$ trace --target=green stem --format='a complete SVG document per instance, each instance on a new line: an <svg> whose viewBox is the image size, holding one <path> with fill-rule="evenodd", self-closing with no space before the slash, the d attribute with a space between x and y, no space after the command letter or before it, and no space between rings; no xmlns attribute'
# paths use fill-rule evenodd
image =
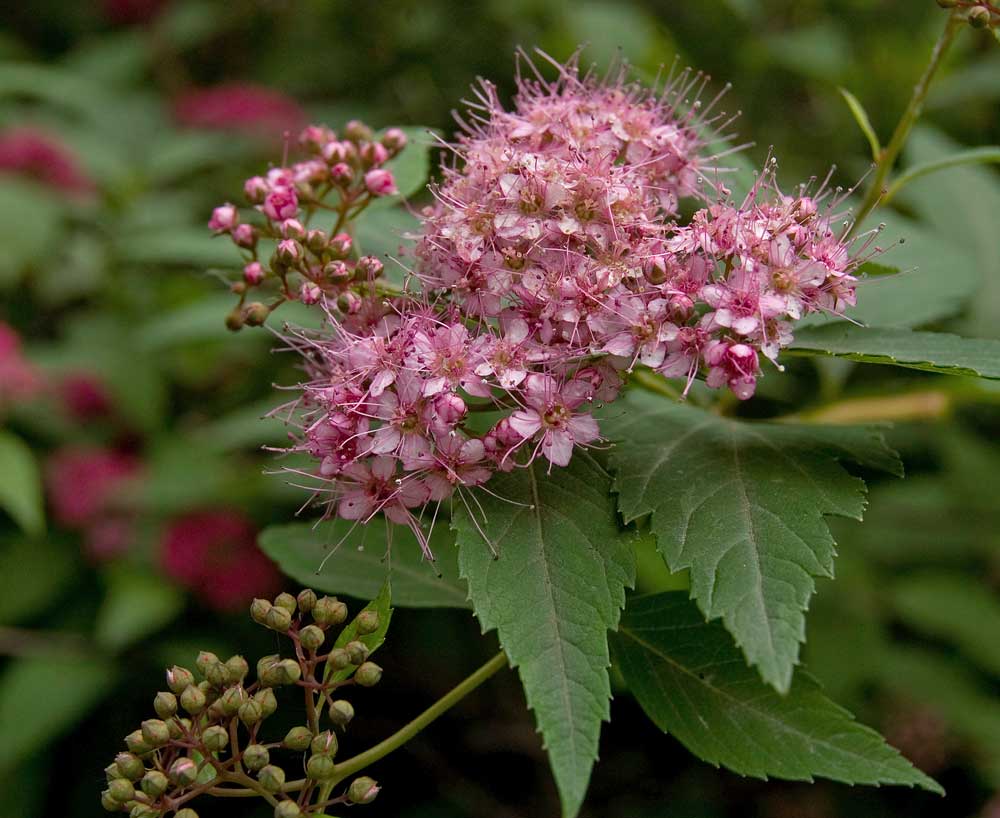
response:
<svg viewBox="0 0 1000 818"><path fill-rule="evenodd" d="M326 802L335 786L345 779L357 773L400 747L414 737L424 728L508 664L507 656L501 651L413 720L383 741L363 752L336 765L336 776L324 784L319 793L319 802Z"/></svg>
<svg viewBox="0 0 1000 818"><path fill-rule="evenodd" d="M913 92L909 102L887 146L882 150L875 168L875 176L859 209L851 233L857 229L877 206L886 192L886 180L903 148L914 125L920 117L933 79L964 21L957 9L950 14L945 27L935 44L929 61Z"/></svg>

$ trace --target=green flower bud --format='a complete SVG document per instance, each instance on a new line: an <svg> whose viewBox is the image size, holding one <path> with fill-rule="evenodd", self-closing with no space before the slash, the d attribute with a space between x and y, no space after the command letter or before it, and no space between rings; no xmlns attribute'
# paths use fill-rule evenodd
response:
<svg viewBox="0 0 1000 818"><path fill-rule="evenodd" d="M217 725L206 728L202 735L202 740L206 748L214 753L222 750L227 746L229 739L228 732L226 728L220 725Z"/></svg>
<svg viewBox="0 0 1000 818"><path fill-rule="evenodd" d="M270 792L277 792L281 790L285 783L286 776L284 770L274 765L265 765L259 772L257 776L259 782L263 788Z"/></svg>
<svg viewBox="0 0 1000 818"><path fill-rule="evenodd" d="M992 15L990 10L982 6L976 6L969 11L968 16L968 22L973 28L982 29L990 26Z"/></svg>
<svg viewBox="0 0 1000 818"><path fill-rule="evenodd" d="M195 761L187 757L181 757L174 761L170 767L168 772L170 779L181 787L188 787L196 781L198 774L198 766Z"/></svg>
<svg viewBox="0 0 1000 818"><path fill-rule="evenodd" d="M146 805L137 803L132 808L129 813L130 818L160 818L161 814L160 810Z"/></svg>
<svg viewBox="0 0 1000 818"><path fill-rule="evenodd" d="M354 709L350 702L343 700L336 700L331 703L328 712L329 717L334 724L341 727L346 727L354 716Z"/></svg>
<svg viewBox="0 0 1000 818"><path fill-rule="evenodd" d="M195 663L197 668L202 675L206 677L208 668L213 665L221 663L218 656L212 652L208 651L201 651L198 656Z"/></svg>
<svg viewBox="0 0 1000 818"><path fill-rule="evenodd" d="M149 770L143 777L140 785L142 790L146 795L155 800L165 793L169 787L169 780L165 774L157 770Z"/></svg>
<svg viewBox="0 0 1000 818"><path fill-rule="evenodd" d="M360 665L367 659L370 652L368 648L363 642L355 640L347 643L345 649L352 665Z"/></svg>
<svg viewBox="0 0 1000 818"><path fill-rule="evenodd" d="M121 804L133 799L135 795L135 790L133 784L125 778L119 778L109 782L107 790L113 800Z"/></svg>
<svg viewBox="0 0 1000 818"><path fill-rule="evenodd" d="M170 733L171 739L176 740L182 738L185 734L190 732L192 727L190 719L186 718L172 718L167 723Z"/></svg>
<svg viewBox="0 0 1000 818"><path fill-rule="evenodd" d="M198 686L191 684L181 693L180 700L181 707L187 712L192 715L196 715L202 711L207 706L207 699L204 693Z"/></svg>
<svg viewBox="0 0 1000 818"><path fill-rule="evenodd" d="M171 692L180 695L190 685L194 683L194 675L190 670L178 666L174 666L166 672L167 685Z"/></svg>
<svg viewBox="0 0 1000 818"><path fill-rule="evenodd" d="M349 800L355 804L368 804L374 801L380 790L380 788L372 778L365 776L354 780L348 789L347 795Z"/></svg>
<svg viewBox="0 0 1000 818"><path fill-rule="evenodd" d="M299 608L303 613L307 614L311 612L315 605L317 600L317 594L311 589L305 588L297 595L297 603Z"/></svg>
<svg viewBox="0 0 1000 818"><path fill-rule="evenodd" d="M308 625L300 631L299 636L303 648L311 651L315 651L320 648L325 640L325 634L322 629L315 625Z"/></svg>
<svg viewBox="0 0 1000 818"><path fill-rule="evenodd" d="M302 726L298 726L290 729L283 740L283 746L288 749L300 752L308 748L313 737L309 728Z"/></svg>
<svg viewBox="0 0 1000 818"><path fill-rule="evenodd" d="M174 818L199 818L198 814L193 809L189 808L185 808L175 813Z"/></svg>
<svg viewBox="0 0 1000 818"><path fill-rule="evenodd" d="M377 684L380 680L382 676L382 668L373 662L364 662L356 671L354 677L356 683L364 687L371 687Z"/></svg>
<svg viewBox="0 0 1000 818"><path fill-rule="evenodd" d="M327 755L332 758L336 755L338 748L338 741L336 735L332 732L328 730L320 733L313 737L310 744L310 750L315 755Z"/></svg>
<svg viewBox="0 0 1000 818"><path fill-rule="evenodd" d="M318 599L312 610L313 619L318 623L322 625L338 625L342 623L346 620L348 613L347 606L334 597L325 596Z"/></svg>
<svg viewBox="0 0 1000 818"><path fill-rule="evenodd" d="M208 666L205 673L207 681L214 687L221 688L226 686L232 681L229 669L225 663L219 661Z"/></svg>
<svg viewBox="0 0 1000 818"><path fill-rule="evenodd" d="M306 768L306 774L308 778L315 780L322 780L330 778L334 773L335 765L333 759L325 755L314 755L309 758Z"/></svg>
<svg viewBox="0 0 1000 818"><path fill-rule="evenodd" d="M264 304L260 302L251 302L244 305L242 316L246 324L253 326L262 326L270 315L270 309Z"/></svg>
<svg viewBox="0 0 1000 818"><path fill-rule="evenodd" d="M145 768L143 763L137 756L132 753L126 753L124 752L117 755L115 761L115 766L122 777L132 781L138 780L143 775Z"/></svg>
<svg viewBox="0 0 1000 818"><path fill-rule="evenodd" d="M283 608L291 615L295 614L297 606L297 598L288 593L282 591L274 600L274 605Z"/></svg>
<svg viewBox="0 0 1000 818"><path fill-rule="evenodd" d="M112 812L116 812L120 810L122 805L113 798L108 790L104 790L101 794L101 806L107 811Z"/></svg>
<svg viewBox="0 0 1000 818"><path fill-rule="evenodd" d="M235 714L239 708L247 699L247 693L241 684L227 689L222 695L218 703L222 711L225 716L231 716Z"/></svg>
<svg viewBox="0 0 1000 818"><path fill-rule="evenodd" d="M378 613L374 610L363 610L356 618L355 623L358 634L367 635L373 633L379 628L379 618Z"/></svg>
<svg viewBox="0 0 1000 818"><path fill-rule="evenodd" d="M281 661L280 666L285 684L293 684L301 679L301 668L298 662L291 659Z"/></svg>
<svg viewBox="0 0 1000 818"><path fill-rule="evenodd" d="M248 664L244 657L240 655L234 655L227 660L225 664L229 671L231 681L236 682L242 682L249 670Z"/></svg>
<svg viewBox="0 0 1000 818"><path fill-rule="evenodd" d="M214 689L212 684L206 680L198 683L197 685L198 689L202 692L206 700L206 704L210 705L216 701L219 697L219 693Z"/></svg>
<svg viewBox="0 0 1000 818"><path fill-rule="evenodd" d="M168 719L176 714L178 707L178 703L176 695L168 691L162 691L157 693L154 699L154 710L161 719Z"/></svg>
<svg viewBox="0 0 1000 818"><path fill-rule="evenodd" d="M144 741L151 746L155 748L165 744L170 740L169 731L165 722L159 719L151 719L141 722L141 731Z"/></svg>
<svg viewBox="0 0 1000 818"><path fill-rule="evenodd" d="M250 744L243 751L242 763L249 769L253 771L260 770L269 764L269 751L263 745L257 744Z"/></svg>
<svg viewBox="0 0 1000 818"><path fill-rule="evenodd" d="M242 329L244 322L243 316L241 310L238 308L234 308L225 316L225 325L229 330L234 332Z"/></svg>
<svg viewBox="0 0 1000 818"><path fill-rule="evenodd" d="M125 742L130 752L136 755L142 755L149 752L154 748L145 741L141 730L136 730L131 733L125 738Z"/></svg>
<svg viewBox="0 0 1000 818"><path fill-rule="evenodd" d="M260 722L263 718L263 711L260 703L253 699L251 699L239 707L238 712L238 717L248 728Z"/></svg>
<svg viewBox="0 0 1000 818"><path fill-rule="evenodd" d="M258 665L258 680L262 685L269 686L277 686L285 683L285 671L282 665L282 661L276 658L271 658L269 664L262 666Z"/></svg>
<svg viewBox="0 0 1000 818"><path fill-rule="evenodd" d="M267 613L272 608L272 603L265 599L254 599L251 605L250 612L251 618L256 622L260 624L264 624Z"/></svg>
<svg viewBox="0 0 1000 818"><path fill-rule="evenodd" d="M113 780L124 777L123 775L114 762L104 768L107 783Z"/></svg>
<svg viewBox="0 0 1000 818"><path fill-rule="evenodd" d="M276 654L263 656L259 659L256 665L256 675L258 680L261 680L266 675L267 671L277 664L281 661L281 657Z"/></svg>
<svg viewBox="0 0 1000 818"><path fill-rule="evenodd" d="M350 657L345 649L341 648L335 648L330 653L327 660L328 664L335 670L340 670L345 669L351 665Z"/></svg>
<svg viewBox="0 0 1000 818"><path fill-rule="evenodd" d="M290 626L291 622L291 615L284 607L273 606L268 610L263 623L269 628L278 632L286 632Z"/></svg>
<svg viewBox="0 0 1000 818"><path fill-rule="evenodd" d="M283 800L276 805L274 812L275 818L298 818L301 814L301 810L298 804L292 800Z"/></svg>
<svg viewBox="0 0 1000 818"><path fill-rule="evenodd" d="M265 688L255 693L253 699L261 706L262 718L266 718L272 715L276 710L278 706L276 698L273 689L269 688Z"/></svg>

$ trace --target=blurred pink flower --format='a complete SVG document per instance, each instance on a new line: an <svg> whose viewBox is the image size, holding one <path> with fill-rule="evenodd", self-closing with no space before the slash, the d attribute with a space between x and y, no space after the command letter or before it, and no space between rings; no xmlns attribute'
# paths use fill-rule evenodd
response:
<svg viewBox="0 0 1000 818"><path fill-rule="evenodd" d="M226 611L239 609L256 596L271 596L281 588L281 577L275 566L256 546L256 527L240 511L221 509L191 513L176 519L170 524L162 539L160 556L161 566L167 575L196 593L205 604L217 610Z"/></svg>
<svg viewBox="0 0 1000 818"><path fill-rule="evenodd" d="M49 501L55 518L61 525L72 528L89 528L113 511L120 489L128 482L139 476L140 464L137 458L130 454L105 448L80 446L67 446L54 453L49 459L46 470Z"/></svg>
<svg viewBox="0 0 1000 818"><path fill-rule="evenodd" d="M0 131L0 171L16 172L32 178L48 186L68 192L81 193L93 191L94 183L81 168L77 158L68 147L53 137L31 127L14 127Z"/></svg>
<svg viewBox="0 0 1000 818"><path fill-rule="evenodd" d="M279 136L286 131L297 131L305 121L305 113L295 101L279 92L263 86L244 83L230 83L211 87L186 91L175 99L173 109L174 119L183 126L215 130L227 130L244 132L259 136Z"/></svg>
<svg viewBox="0 0 1000 818"><path fill-rule="evenodd" d="M0 322L0 409L7 405L29 399L37 394L44 385L39 373L22 355L20 338L16 332L4 322Z"/></svg>
<svg viewBox="0 0 1000 818"><path fill-rule="evenodd" d="M122 25L150 22L158 16L170 2L170 0L103 0L102 5L103 15L109 22Z"/></svg>
<svg viewBox="0 0 1000 818"><path fill-rule="evenodd" d="M63 375L58 385L58 391L67 413L79 422L87 422L111 415L113 408L113 400L105 385L97 375L84 371L73 371Z"/></svg>

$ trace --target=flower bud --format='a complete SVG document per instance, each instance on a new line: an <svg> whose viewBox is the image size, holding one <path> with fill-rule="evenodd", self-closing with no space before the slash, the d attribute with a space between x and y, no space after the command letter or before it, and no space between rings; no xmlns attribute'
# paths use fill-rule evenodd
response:
<svg viewBox="0 0 1000 818"><path fill-rule="evenodd" d="M325 634L322 629L315 625L309 625L302 629L299 634L300 641L304 649L311 651L315 651L320 648L325 640Z"/></svg>
<svg viewBox="0 0 1000 818"><path fill-rule="evenodd" d="M361 665L367 658L370 652L367 646L362 641L354 640L346 644L345 649L352 665Z"/></svg>
<svg viewBox="0 0 1000 818"><path fill-rule="evenodd" d="M255 261L244 266L243 271L243 278L247 285L254 286L259 285L265 277L265 273L262 266L259 262Z"/></svg>
<svg viewBox="0 0 1000 818"><path fill-rule="evenodd" d="M354 177L353 169L346 162L338 162L330 168L330 177L332 182L339 187L345 187L351 183Z"/></svg>
<svg viewBox="0 0 1000 818"><path fill-rule="evenodd" d="M371 128L359 120L349 120L345 125L342 133L345 139L355 143L370 140L373 136Z"/></svg>
<svg viewBox="0 0 1000 818"><path fill-rule="evenodd" d="M267 718L277 710L277 701L273 689L269 688L265 688L254 693L254 699L261 707L262 717ZM296 669L298 667L296 662Z"/></svg>
<svg viewBox="0 0 1000 818"><path fill-rule="evenodd" d="M382 261L374 256L367 255L361 257L358 261L356 268L357 277L363 280L378 278L384 272L384 265Z"/></svg>
<svg viewBox="0 0 1000 818"><path fill-rule="evenodd" d="M352 664L350 657L345 649L341 648L335 648L330 653L327 660L329 665L336 670L344 670Z"/></svg>
<svg viewBox="0 0 1000 818"><path fill-rule="evenodd" d="M350 235L346 233L340 233L329 239L328 248L334 259L341 260L348 258L353 247L353 241Z"/></svg>
<svg viewBox="0 0 1000 818"><path fill-rule="evenodd" d="M227 203L214 209L211 217L208 223L208 227L216 233L226 232L231 230L239 223L239 213L236 207L231 204Z"/></svg>
<svg viewBox="0 0 1000 818"><path fill-rule="evenodd" d="M286 799L278 803L275 808L274 813L274 818L298 818L301 814L301 810L296 801Z"/></svg>
<svg viewBox="0 0 1000 818"><path fill-rule="evenodd" d="M207 681L214 687L223 688L231 682L229 669L226 664L217 660L215 664L209 665L205 673Z"/></svg>
<svg viewBox="0 0 1000 818"><path fill-rule="evenodd" d="M165 793L169 787L169 781L166 775L158 770L149 770L143 777L140 784L141 789L146 795L155 800Z"/></svg>
<svg viewBox="0 0 1000 818"><path fill-rule="evenodd" d="M291 218L282 222L280 226L280 232L283 238L300 241L306 237L306 229L298 219Z"/></svg>
<svg viewBox="0 0 1000 818"><path fill-rule="evenodd" d="M251 727L261 721L263 717L263 709L260 703L253 699L250 699L238 708L238 717L247 727Z"/></svg>
<svg viewBox="0 0 1000 818"><path fill-rule="evenodd" d="M242 682L249 670L248 664L244 657L240 655L235 655L226 660L225 664L229 671L232 682Z"/></svg>
<svg viewBox="0 0 1000 818"><path fill-rule="evenodd" d="M347 794L349 801L355 804L368 804L374 801L380 790L380 788L372 778L364 776L354 780L349 787Z"/></svg>
<svg viewBox="0 0 1000 818"><path fill-rule="evenodd" d="M129 818L159 818L162 814L160 809L136 802L129 812Z"/></svg>
<svg viewBox="0 0 1000 818"><path fill-rule="evenodd" d="M170 767L168 773L170 779L180 786L185 787L191 785L196 781L198 774L198 766L191 758L185 757L181 757L174 761Z"/></svg>
<svg viewBox="0 0 1000 818"><path fill-rule="evenodd" d="M343 313L349 315L353 315L359 312L363 303L361 298L353 292L344 292L337 298L337 308Z"/></svg>
<svg viewBox="0 0 1000 818"><path fill-rule="evenodd" d="M355 712L351 703L345 700L334 700L331 704L328 710L329 717L334 724L341 727L346 727L353 718Z"/></svg>
<svg viewBox="0 0 1000 818"><path fill-rule="evenodd" d="M123 775L114 762L104 768L106 782L109 782L115 779L124 777Z"/></svg>
<svg viewBox="0 0 1000 818"><path fill-rule="evenodd" d="M207 698L202 690L197 685L189 685L182 693L180 699L181 707L188 713L192 715L196 715L202 711L207 705Z"/></svg>
<svg viewBox="0 0 1000 818"><path fill-rule="evenodd" d="M408 138L404 131L399 128L394 127L386 130L381 139L381 144L389 151L390 155L397 155L407 144Z"/></svg>
<svg viewBox="0 0 1000 818"><path fill-rule="evenodd" d="M290 239L283 239L278 244L275 253L276 260L281 264L290 267L296 266L302 257L303 249L301 244L294 240Z"/></svg>
<svg viewBox="0 0 1000 818"><path fill-rule="evenodd" d="M161 691L155 696L153 705L155 713L162 719L168 719L176 714L178 706L177 698L173 693L166 691Z"/></svg>
<svg viewBox="0 0 1000 818"><path fill-rule="evenodd" d="M113 800L121 804L133 799L135 795L135 790L133 784L128 780L124 778L119 778L111 781L108 785L107 791Z"/></svg>
<svg viewBox="0 0 1000 818"><path fill-rule="evenodd" d="M981 29L988 27L991 22L992 15L990 10L982 6L977 6L968 11L968 24L974 28Z"/></svg>
<svg viewBox="0 0 1000 818"><path fill-rule="evenodd" d="M366 142L358 152L364 166L369 167L376 167L382 165L389 157L389 152L384 145L379 142Z"/></svg>
<svg viewBox="0 0 1000 818"><path fill-rule="evenodd" d="M120 774L120 776L132 781L138 780L143 775L145 768L143 763L135 754L122 752L118 754L115 759L115 766Z"/></svg>
<svg viewBox="0 0 1000 818"><path fill-rule="evenodd" d="M338 625L342 623L346 620L348 613L347 606L334 597L324 596L317 600L312 613L314 620L321 625Z"/></svg>
<svg viewBox="0 0 1000 818"><path fill-rule="evenodd" d="M174 693L180 695L190 685L194 683L194 677L190 670L178 666L174 666L167 671L166 677L168 688Z"/></svg>
<svg viewBox="0 0 1000 818"><path fill-rule="evenodd" d="M247 694L242 685L236 685L226 690L220 698L219 702L220 708L225 716L231 716L237 713L239 707L247 701Z"/></svg>
<svg viewBox="0 0 1000 818"><path fill-rule="evenodd" d="M252 619L259 624L264 624L265 618L272 605L271 601L264 599L258 599L254 598L250 608L250 614Z"/></svg>
<svg viewBox="0 0 1000 818"><path fill-rule="evenodd" d="M175 813L174 818L200 818L193 808L184 808Z"/></svg>
<svg viewBox="0 0 1000 818"><path fill-rule="evenodd" d="M308 614L312 611L317 601L317 594L311 589L306 588L299 592L297 599L297 603L299 608L303 613Z"/></svg>
<svg viewBox="0 0 1000 818"><path fill-rule="evenodd" d="M270 315L270 311L267 306L260 302L250 302L243 307L242 316L246 325L253 326L262 326Z"/></svg>
<svg viewBox="0 0 1000 818"><path fill-rule="evenodd" d="M313 305L319 303L322 297L322 289L313 282L307 281L302 283L299 292L299 300L306 305Z"/></svg>
<svg viewBox="0 0 1000 818"><path fill-rule="evenodd" d="M335 260L326 263L323 267L322 272L325 277L330 280L337 283L342 282L351 277L352 271L350 267L342 260Z"/></svg>
<svg viewBox="0 0 1000 818"><path fill-rule="evenodd" d="M382 676L382 668L376 664L371 662L364 662L356 671L354 677L356 683L364 687L371 687L377 684L380 680Z"/></svg>
<svg viewBox="0 0 1000 818"><path fill-rule="evenodd" d="M169 731L165 722L159 719L150 719L142 722L141 726L141 730L144 741L152 747L156 748L166 744L169 740Z"/></svg>
<svg viewBox="0 0 1000 818"><path fill-rule="evenodd" d="M308 748L313 737L311 731L306 726L298 726L290 729L284 738L282 744L288 749L300 752Z"/></svg>
<svg viewBox="0 0 1000 818"><path fill-rule="evenodd" d="M173 718L167 722L170 735L172 740L176 740L182 738L185 734L190 733L192 726L190 719L186 718Z"/></svg>
<svg viewBox="0 0 1000 818"><path fill-rule="evenodd" d="M372 169L366 173L364 177L365 187L371 195L377 197L391 195L398 193L398 191L392 172L384 169Z"/></svg>
<svg viewBox="0 0 1000 818"><path fill-rule="evenodd" d="M244 193L247 199L250 204L259 204L263 202L269 190L269 186L264 178L258 176L253 176L244 183Z"/></svg>
<svg viewBox="0 0 1000 818"><path fill-rule="evenodd" d="M213 704L219 697L219 693L214 689L212 684L207 680L197 683L198 688L205 696L207 705Z"/></svg>
<svg viewBox="0 0 1000 818"><path fill-rule="evenodd" d="M331 758L335 756L339 748L339 744L336 735L331 731L327 730L318 734L311 739L310 748L311 753L315 755L329 755Z"/></svg>
<svg viewBox="0 0 1000 818"><path fill-rule="evenodd" d="M242 763L249 769L253 771L258 771L265 767L269 762L269 751L263 745L257 744L250 744L243 751Z"/></svg>
<svg viewBox="0 0 1000 818"><path fill-rule="evenodd" d="M379 624L379 617L377 611L369 609L361 611L355 619L355 625L358 633L365 635L373 633L378 630Z"/></svg>
<svg viewBox="0 0 1000 818"><path fill-rule="evenodd" d="M281 790L285 783L286 776L284 770L277 766L269 764L260 769L257 777L259 782L264 789L270 792L277 792Z"/></svg>
<svg viewBox="0 0 1000 818"><path fill-rule="evenodd" d="M121 810L121 804L112 797L109 790L104 790L101 794L101 805L106 811L113 812L117 812Z"/></svg>
<svg viewBox="0 0 1000 818"><path fill-rule="evenodd" d="M258 239L258 232L252 225L243 223L236 226L231 233L231 239L236 246L245 249L252 249L257 245Z"/></svg>
<svg viewBox="0 0 1000 818"><path fill-rule="evenodd" d="M215 725L205 729L202 736L202 740L206 748L213 752L218 752L222 750L227 746L229 739L228 732L225 727L219 725Z"/></svg>
<svg viewBox="0 0 1000 818"><path fill-rule="evenodd" d="M263 623L270 629L280 632L286 632L290 626L291 622L291 614L284 608L276 606L272 606L268 611Z"/></svg>
<svg viewBox="0 0 1000 818"><path fill-rule="evenodd" d="M311 779L316 780L323 780L329 778L334 774L335 766L333 759L325 755L314 755L309 758L306 767L306 776Z"/></svg>
<svg viewBox="0 0 1000 818"><path fill-rule="evenodd" d="M241 330L244 325L244 320L242 311L238 308L234 308L225 318L225 325L230 331L235 332Z"/></svg>
<svg viewBox="0 0 1000 818"><path fill-rule="evenodd" d="M125 742L130 752L136 755L142 755L152 750L154 748L146 742L142 734L141 730L136 730L125 737Z"/></svg>

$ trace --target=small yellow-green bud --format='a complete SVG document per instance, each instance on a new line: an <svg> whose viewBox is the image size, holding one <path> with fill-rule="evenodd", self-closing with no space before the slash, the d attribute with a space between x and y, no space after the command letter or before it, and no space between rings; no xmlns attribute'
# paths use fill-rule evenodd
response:
<svg viewBox="0 0 1000 818"><path fill-rule="evenodd" d="M311 589L305 588L298 594L297 599L298 607L302 612L307 614L311 612L315 605L317 600L317 594Z"/></svg>
<svg viewBox="0 0 1000 818"><path fill-rule="evenodd" d="M166 676L168 688L174 693L179 695L190 685L194 683L194 675L190 670L175 665L166 671Z"/></svg>
<svg viewBox="0 0 1000 818"><path fill-rule="evenodd" d="M356 618L355 623L358 634L367 635L375 632L379 626L379 618L378 613L374 610L363 610Z"/></svg>
<svg viewBox="0 0 1000 818"><path fill-rule="evenodd" d="M219 697L219 693L208 680L197 683L197 686L205 696L206 700L206 704L210 705L216 701Z"/></svg>
<svg viewBox="0 0 1000 818"><path fill-rule="evenodd" d="M217 752L222 750L228 745L229 737L226 728L220 725L215 725L205 729L202 736L203 743L207 749L213 752Z"/></svg>
<svg viewBox="0 0 1000 818"><path fill-rule="evenodd" d="M137 802L131 809L129 813L129 818L160 818L161 814L161 810Z"/></svg>
<svg viewBox="0 0 1000 818"><path fill-rule="evenodd" d="M224 687L232 681L230 672L228 666L224 663L219 661L215 663L207 666L205 673L206 679L213 687L220 688Z"/></svg>
<svg viewBox="0 0 1000 818"><path fill-rule="evenodd" d="M308 778L315 780L322 780L330 778L334 773L335 765L333 759L325 755L314 755L309 758L306 768L306 774Z"/></svg>
<svg viewBox="0 0 1000 818"><path fill-rule="evenodd" d="M207 697L200 687L194 684L190 685L181 693L180 700L181 707L188 713L192 715L197 715L207 706Z"/></svg>
<svg viewBox="0 0 1000 818"><path fill-rule="evenodd" d="M328 712L329 717L334 724L341 727L346 727L354 716L354 709L350 702L343 700L336 700L331 703Z"/></svg>
<svg viewBox="0 0 1000 818"><path fill-rule="evenodd" d="M368 657L370 652L368 648L363 642L355 640L347 643L345 647L351 664L358 665L362 664Z"/></svg>
<svg viewBox="0 0 1000 818"><path fill-rule="evenodd" d="M115 759L115 767L119 772L121 777L125 778L132 781L138 780L142 776L145 769L143 762L137 756L132 753L127 753L123 752L118 754Z"/></svg>
<svg viewBox="0 0 1000 818"><path fill-rule="evenodd" d="M166 775L158 770L149 770L143 777L140 785L143 792L148 796L154 800L166 792L169 787L169 781Z"/></svg>
<svg viewBox="0 0 1000 818"><path fill-rule="evenodd" d="M315 651L319 649L325 640L325 635L322 629L315 625L308 625L300 631L299 636L301 644L306 650Z"/></svg>
<svg viewBox="0 0 1000 818"><path fill-rule="evenodd" d="M288 593L282 591L274 600L274 605L283 608L291 615L295 614L297 606L297 598Z"/></svg>
<svg viewBox="0 0 1000 818"><path fill-rule="evenodd" d="M347 668L352 664L349 656L346 650L342 648L335 648L329 654L327 662L334 670L341 670Z"/></svg>
<svg viewBox="0 0 1000 818"><path fill-rule="evenodd" d="M270 792L277 792L281 790L285 783L286 776L284 770L277 766L268 764L259 770L257 777L259 782L263 788Z"/></svg>
<svg viewBox="0 0 1000 818"><path fill-rule="evenodd" d="M239 308L235 308L227 314L225 318L225 326L231 331L235 332L241 330L244 324L243 314Z"/></svg>
<svg viewBox="0 0 1000 818"><path fill-rule="evenodd" d="M229 671L231 681L236 682L242 682L249 670L248 664L244 657L240 655L234 655L227 660L225 664Z"/></svg>
<svg viewBox="0 0 1000 818"><path fill-rule="evenodd" d="M125 777L118 768L116 764L112 763L104 768L107 783L108 782L119 778L123 778Z"/></svg>
<svg viewBox="0 0 1000 818"><path fill-rule="evenodd" d="M287 631L291 623L291 614L284 608L276 606L272 606L265 616L264 624L269 628L278 632L283 632Z"/></svg>
<svg viewBox="0 0 1000 818"><path fill-rule="evenodd" d="M282 661L276 656L270 656L263 659L258 663L257 674L258 680L262 685L269 686L277 686L285 683L285 672L282 666Z"/></svg>
<svg viewBox="0 0 1000 818"><path fill-rule="evenodd" d="M276 806L274 812L275 818L298 818L301 814L301 810L299 806L295 801L289 799L279 802Z"/></svg>
<svg viewBox="0 0 1000 818"><path fill-rule="evenodd" d="M354 677L356 683L364 687L371 687L377 684L380 680L382 676L382 668L373 662L365 662L358 667Z"/></svg>
<svg viewBox="0 0 1000 818"><path fill-rule="evenodd" d="M318 599L312 611L313 620L322 625L337 625L342 623L346 620L348 613L347 606L334 597L325 596Z"/></svg>
<svg viewBox="0 0 1000 818"><path fill-rule="evenodd" d="M125 778L119 778L109 782L107 790L112 798L120 804L123 804L128 801L133 799L135 795L135 790L133 784Z"/></svg>
<svg viewBox="0 0 1000 818"><path fill-rule="evenodd" d="M368 804L374 801L380 790L375 780L369 777L365 776L355 779L348 789L347 797L353 804Z"/></svg>
<svg viewBox="0 0 1000 818"><path fill-rule="evenodd" d="M251 699L239 707L238 712L238 717L247 727L251 727L261 721L263 717L263 712L260 703L253 699Z"/></svg>
<svg viewBox="0 0 1000 818"><path fill-rule="evenodd" d="M194 783L198 775L198 766L191 758L185 757L181 757L174 761L170 767L168 772L170 779L182 787L188 786Z"/></svg>
<svg viewBox="0 0 1000 818"><path fill-rule="evenodd" d="M265 688L254 693L254 700L261 706L262 718L267 718L273 714L276 710L278 705L273 689L269 688Z"/></svg>
<svg viewBox="0 0 1000 818"><path fill-rule="evenodd" d="M976 6L969 11L968 16L968 23L973 27L979 29L985 28L989 26L991 21L992 15L990 10L982 6Z"/></svg>
<svg viewBox="0 0 1000 818"><path fill-rule="evenodd" d="M178 706L177 698L174 693L167 691L162 691L157 693L154 699L154 710L161 719L168 719L176 714Z"/></svg>
<svg viewBox="0 0 1000 818"><path fill-rule="evenodd" d="M269 751L263 745L257 744L251 744L244 748L242 762L247 768L253 771L260 770L269 764Z"/></svg>
<svg viewBox="0 0 1000 818"><path fill-rule="evenodd" d="M116 812L120 810L122 805L113 798L108 790L104 790L101 794L101 806L107 811L112 812Z"/></svg>
<svg viewBox="0 0 1000 818"><path fill-rule="evenodd" d="M252 603L250 610L251 618L256 622L260 624L264 624L266 616L269 611L272 607L272 603L268 600L255 598Z"/></svg>
<svg viewBox="0 0 1000 818"><path fill-rule="evenodd" d="M252 302L245 305L243 309L242 316L246 324L253 326L260 326L264 324L271 312L266 305L260 302Z"/></svg>
<svg viewBox="0 0 1000 818"><path fill-rule="evenodd" d="M336 754L338 749L338 741L336 735L332 732L328 730L320 733L313 737L310 744L310 750L315 755L327 755L333 758Z"/></svg>
<svg viewBox="0 0 1000 818"><path fill-rule="evenodd" d="M165 722L159 719L151 719L141 722L141 730L144 741L151 746L155 748L165 744L170 740L169 731Z"/></svg>
<svg viewBox="0 0 1000 818"><path fill-rule="evenodd" d="M198 814L193 809L189 808L185 808L175 813L174 818L199 818Z"/></svg>
<svg viewBox="0 0 1000 818"><path fill-rule="evenodd" d="M136 755L142 755L152 750L152 746L147 743L144 738L141 730L136 730L125 737L125 742L130 752Z"/></svg>
<svg viewBox="0 0 1000 818"><path fill-rule="evenodd" d="M301 667L297 661L290 659L285 659L280 664L283 677L283 684L293 684L301 679Z"/></svg>
<svg viewBox="0 0 1000 818"><path fill-rule="evenodd" d="M167 723L171 738L175 740L182 738L185 734L190 732L192 727L191 720L187 718L172 718Z"/></svg>
<svg viewBox="0 0 1000 818"><path fill-rule="evenodd" d="M220 698L218 704L224 715L231 716L235 714L239 708L247 699L247 694L242 685L237 685L226 690Z"/></svg>
<svg viewBox="0 0 1000 818"><path fill-rule="evenodd" d="M283 746L289 749L300 752L308 748L313 737L309 728L302 726L298 726L290 729L283 740Z"/></svg>
<svg viewBox="0 0 1000 818"><path fill-rule="evenodd" d="M195 663L197 668L202 675L205 676L209 667L220 663L220 660L218 656L212 652L208 651L200 651Z"/></svg>

